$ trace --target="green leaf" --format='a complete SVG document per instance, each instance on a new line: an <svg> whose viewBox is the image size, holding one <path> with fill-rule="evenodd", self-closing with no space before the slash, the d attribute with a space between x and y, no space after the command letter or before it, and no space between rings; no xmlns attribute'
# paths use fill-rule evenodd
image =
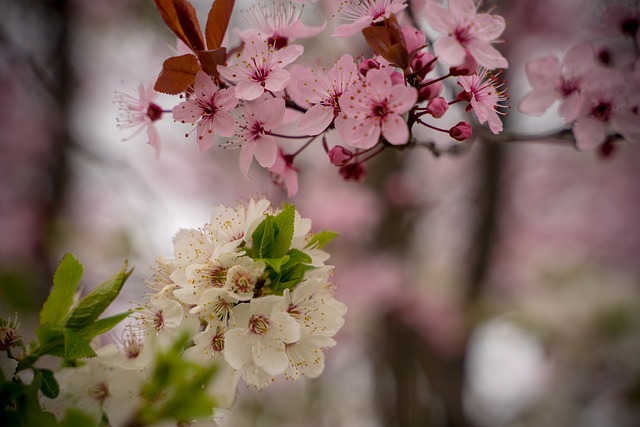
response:
<svg viewBox="0 0 640 427"><path fill-rule="evenodd" d="M106 332L110 330L123 320L129 316L133 311L128 311L112 316L100 319L93 323L78 331L78 335L88 340L92 339L96 336Z"/></svg>
<svg viewBox="0 0 640 427"><path fill-rule="evenodd" d="M81 300L71 313L63 325L68 328L74 331L79 331L88 326L96 320L113 301L119 294L126 280L131 274L133 270L127 270L127 262L116 274L94 289Z"/></svg>
<svg viewBox="0 0 640 427"><path fill-rule="evenodd" d="M296 249L291 249L288 253L290 258L288 262L283 266L283 270L289 269L298 264L304 263L305 264L310 264L312 261L311 257L303 251Z"/></svg>
<svg viewBox="0 0 640 427"><path fill-rule="evenodd" d="M60 392L59 384L55 378L53 371L46 369L36 369L41 373L42 377L42 381L40 385L40 389L45 396L52 399L57 397Z"/></svg>
<svg viewBox="0 0 640 427"><path fill-rule="evenodd" d="M330 242L334 239L339 236L339 233L332 231L325 230L314 234L310 241L306 246L306 248L313 248L322 249Z"/></svg>
<svg viewBox="0 0 640 427"><path fill-rule="evenodd" d="M40 324L50 323L57 324L61 324L62 320L66 317L73 302L73 298L78 287L79 282L83 274L83 266L72 253L66 253L61 261L54 275L53 283L53 287L40 313Z"/></svg>
<svg viewBox="0 0 640 427"><path fill-rule="evenodd" d="M263 233L262 240L260 244L259 254L260 258L274 258L273 253L274 249L275 239L273 223L273 216L267 216L264 221L264 228Z"/></svg>
<svg viewBox="0 0 640 427"><path fill-rule="evenodd" d="M287 254L290 248L294 231L295 209L293 205L289 205L273 218L276 231L275 242L272 258L279 258Z"/></svg>
<svg viewBox="0 0 640 427"><path fill-rule="evenodd" d="M48 323L39 326L36 330L36 334L39 344L39 353L42 355L47 354L60 357L64 357L65 340L64 333L64 328L61 326Z"/></svg>
<svg viewBox="0 0 640 427"><path fill-rule="evenodd" d="M287 255L284 256L279 258L260 258L259 260L263 261L269 267L276 273L280 273L282 266L286 264L289 260L291 258Z"/></svg>
<svg viewBox="0 0 640 427"><path fill-rule="evenodd" d="M70 329L64 327L63 331L64 337L64 358L71 360L81 358L95 357L96 355L95 351L91 347L89 341L85 339Z"/></svg>

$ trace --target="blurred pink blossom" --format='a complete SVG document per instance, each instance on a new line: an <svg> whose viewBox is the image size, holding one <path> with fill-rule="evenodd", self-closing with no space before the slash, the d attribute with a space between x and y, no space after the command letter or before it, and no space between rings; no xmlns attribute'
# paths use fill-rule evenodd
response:
<svg viewBox="0 0 640 427"><path fill-rule="evenodd" d="M120 92L116 92L116 102L118 103L120 114L117 120L119 129L129 129L133 128L134 132L123 140L129 140L136 136L146 129L148 142L156 151L156 157L160 156L160 138L154 122L160 119L163 113L163 109L153 102L157 95L152 86L145 87L142 83L138 86L138 97Z"/></svg>
<svg viewBox="0 0 640 427"><path fill-rule="evenodd" d="M407 7L404 0L370 0L358 1L342 0L335 15L339 19L349 21L349 23L340 25L335 30L334 37L351 37L366 27L375 23L377 23L389 18L393 14L399 13Z"/></svg>

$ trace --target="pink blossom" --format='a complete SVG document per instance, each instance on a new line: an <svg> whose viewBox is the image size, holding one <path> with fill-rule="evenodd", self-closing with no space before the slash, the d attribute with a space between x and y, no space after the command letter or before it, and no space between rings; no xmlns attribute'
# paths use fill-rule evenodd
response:
<svg viewBox="0 0 640 427"><path fill-rule="evenodd" d="M352 36L366 27L389 18L393 14L399 13L407 7L404 0L343 0L340 4L334 16L340 19L351 22L347 24L340 25L335 29L334 37L348 37Z"/></svg>
<svg viewBox="0 0 640 427"><path fill-rule="evenodd" d="M239 159L241 172L248 178L248 174L254 155L261 167L270 168L276 163L278 148L274 137L270 135L271 131L283 122L285 110L285 101L279 97L245 103L242 107L243 115L238 121L237 138L230 142L229 146L242 145Z"/></svg>
<svg viewBox="0 0 640 427"><path fill-rule="evenodd" d="M119 128L124 129L134 128L134 132L123 140L128 140L136 136L146 129L149 144L156 150L156 157L159 157L160 151L160 138L154 123L162 117L163 109L153 102L157 95L150 84L147 88L141 83L138 87L138 97L120 92L116 93L116 101L119 107L120 114L117 120Z"/></svg>
<svg viewBox="0 0 640 427"><path fill-rule="evenodd" d="M621 81L619 84L602 86L586 90L584 101L577 119L573 125L573 131L578 149L587 150L595 148L606 141L610 129L614 133L620 134L626 140L630 142L640 142L640 116L631 110L636 106L631 100L626 91L628 87Z"/></svg>
<svg viewBox="0 0 640 427"><path fill-rule="evenodd" d="M293 164L293 155L286 155L278 148L277 156L274 164L269 168L274 184L278 185L287 191L287 196L292 197L296 195L298 191L298 175L299 171Z"/></svg>
<svg viewBox="0 0 640 427"><path fill-rule="evenodd" d="M560 100L559 113L567 123L574 120L583 101L582 91L587 77L591 76L591 80L596 79L608 79L610 74L595 66L595 57L593 46L588 43L581 43L568 50L561 63L555 56L545 57L528 63L526 67L526 73L532 88L521 100L518 106L519 110L525 113L533 115L542 115L556 100Z"/></svg>
<svg viewBox="0 0 640 427"><path fill-rule="evenodd" d="M328 72L316 72L311 75L299 78L295 83L298 93L305 98L305 102L312 105L299 122L298 127L308 135L316 135L327 129L334 120L339 121L345 120L341 113L339 101L343 94L359 81L358 69L352 56L345 53Z"/></svg>
<svg viewBox="0 0 640 427"><path fill-rule="evenodd" d="M602 25L601 30L602 35L609 36L619 36L630 37L640 44L640 6L637 2L628 0L615 4L611 4L603 11L601 21Z"/></svg>
<svg viewBox="0 0 640 427"><path fill-rule="evenodd" d="M485 13L477 13L477 7L473 0L449 0L449 10L433 0L429 0L425 7L426 17L430 25L437 31L446 35L439 38L434 45L436 55L446 62L453 66L458 66L463 62L467 51L474 57L481 66L491 69L508 67L508 61L491 44L501 35L505 28L505 19L498 15L492 15Z"/></svg>
<svg viewBox="0 0 640 427"><path fill-rule="evenodd" d="M237 35L244 41L248 41L253 35L259 35L262 39L266 40L277 49L287 46L288 43L297 39L313 37L321 33L326 28L326 22L321 25L316 27L307 27L300 20L304 5L297 5L290 3L274 3L270 5L257 4L241 12L255 29L251 29L242 31L237 31Z"/></svg>
<svg viewBox="0 0 640 427"><path fill-rule="evenodd" d="M241 53L236 53L236 60L232 65L224 66L218 66L218 70L224 78L238 84L235 88L235 95L238 99L249 100L254 100L263 94L266 90L272 92L278 92L284 90L290 80L290 73L283 68L297 59L303 52L303 47L299 45L290 45L278 50L274 46L254 35L248 38Z"/></svg>
<svg viewBox="0 0 640 427"><path fill-rule="evenodd" d="M409 130L407 124L401 115L410 110L414 106L417 99L417 92L415 88L402 85L393 85L390 76L383 70L370 70L367 74L364 82L352 88L341 97L339 102L342 110L349 117L355 121L350 137L350 145L365 149L370 148L377 144L381 134L390 143L394 145L401 145L406 143L409 137Z"/></svg>
<svg viewBox="0 0 640 427"><path fill-rule="evenodd" d="M497 111L497 107L505 107L499 103L507 99L505 94L499 91L500 85L496 85L496 78L490 74L487 78L487 69L481 69L480 74L476 73L470 76L459 76L458 83L465 91L458 96L460 98L470 98L471 106L476 116L481 124L487 122L492 132L496 134L502 131L503 127Z"/></svg>
<svg viewBox="0 0 640 427"><path fill-rule="evenodd" d="M235 97L232 89L220 89L206 73L201 71L196 74L193 97L179 104L173 108L173 118L184 123L188 122L196 124L197 141L199 151L207 151L212 145L216 134L227 138L233 135L235 128L235 121L229 112L236 107L238 101Z"/></svg>

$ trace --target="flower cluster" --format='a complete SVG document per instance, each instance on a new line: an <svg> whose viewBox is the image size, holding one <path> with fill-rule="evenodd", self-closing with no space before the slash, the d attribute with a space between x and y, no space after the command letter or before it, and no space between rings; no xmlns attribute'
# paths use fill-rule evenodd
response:
<svg viewBox="0 0 640 427"><path fill-rule="evenodd" d="M329 256L322 248L336 235L331 232L311 233L311 220L301 217L291 204L282 209L273 208L267 200L261 198L232 208L223 206L212 209L210 221L201 228L180 230L174 238L174 257L158 258L156 267L148 282L153 292L135 316L136 322L127 326L121 340L96 350L97 355L78 368L65 368L58 376L63 395L46 406L59 415L69 406L77 407L99 419L105 414L113 426L125 425L140 408L144 394L140 392L142 384L149 380L156 354L186 334L192 340L182 357L202 367L216 365L216 374L206 387L217 407L228 408L234 404L239 380L259 388L267 387L279 374L292 381L302 376L315 379L324 370L324 350L337 344L333 338L344 323L345 305L334 297L335 288L329 279L334 267L324 265Z"/></svg>
<svg viewBox="0 0 640 427"><path fill-rule="evenodd" d="M215 26L208 22L204 38L195 15L188 20L169 7L158 8L165 22L191 52L167 59L155 85L156 91L180 95L185 99L172 109L173 120L195 126L199 151L208 150L217 138L221 147L240 149L239 166L246 178L254 158L261 167L268 169L275 183L284 187L290 197L299 190L296 157L314 142L321 141L330 162L337 167L342 178L358 180L365 177L365 163L385 150L428 145L419 141L414 132L420 127L443 133L456 141L465 141L473 135L470 121L450 120L445 116L453 104L465 105L462 114L473 111L480 124L487 123L494 134L503 130L500 118L507 97L495 69L508 67L508 62L493 45L504 30L506 21L500 16L480 12L474 0L451 0L446 8L431 0L421 9L412 11L416 18L424 19L442 36L430 47L423 30L405 23L408 4L403 0L342 1L332 17L339 23L333 37L352 37L360 33L375 53L371 57L343 55L329 68L308 67L297 63L304 54L304 47L293 41L319 35L327 26L308 27L301 22L302 5L287 2L254 6L242 12L251 29L233 29L242 42L238 47L222 46L223 35L228 25L233 2L216 0L209 19L217 19ZM300 146L288 153L283 146L283 140L300 140ZM188 1L181 0L180 14L188 13ZM144 123L151 127L153 122L144 117ZM436 126L437 119L449 124Z"/></svg>
<svg viewBox="0 0 640 427"><path fill-rule="evenodd" d="M558 113L567 125L571 125L577 147L584 150L599 148L604 155L611 151L614 141L620 139L630 142L640 142L640 30L640 8L636 2L626 1L603 7L600 25L592 32L593 39L579 42L568 49L562 58L551 55L527 63L526 72L532 90L519 102L519 108L522 112L533 115L541 115L558 100Z"/></svg>

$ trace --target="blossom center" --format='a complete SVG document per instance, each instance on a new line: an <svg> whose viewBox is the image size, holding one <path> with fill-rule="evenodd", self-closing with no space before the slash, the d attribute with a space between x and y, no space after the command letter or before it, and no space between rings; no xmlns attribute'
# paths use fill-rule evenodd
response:
<svg viewBox="0 0 640 427"><path fill-rule="evenodd" d="M570 95L575 92L578 88L576 82L573 80L566 79L562 79L560 87L560 91L563 97L566 97Z"/></svg>
<svg viewBox="0 0 640 427"><path fill-rule="evenodd" d="M236 292L242 293L246 293L253 292L254 288L254 284L255 280L249 272L246 271L236 272L233 278L232 290Z"/></svg>
<svg viewBox="0 0 640 427"><path fill-rule="evenodd" d="M161 107L154 103L149 103L148 107L147 108L147 114L151 121L156 121L160 119L163 113L163 111Z"/></svg>
<svg viewBox="0 0 640 427"><path fill-rule="evenodd" d="M103 381L94 385L89 389L89 393L90 397L99 402L104 402L110 394L107 383Z"/></svg>
<svg viewBox="0 0 640 427"><path fill-rule="evenodd" d="M211 342L211 350L217 354L222 354L224 350L224 333L222 332L218 332L212 337Z"/></svg>
<svg viewBox="0 0 640 427"><path fill-rule="evenodd" d="M374 105L373 110L373 116L384 117L389 113L386 101L385 101Z"/></svg>
<svg viewBox="0 0 640 427"><path fill-rule="evenodd" d="M623 34L628 36L631 37L635 37L636 33L637 33L639 28L640 28L640 21L636 18L628 18L621 23L621 29Z"/></svg>
<svg viewBox="0 0 640 427"><path fill-rule="evenodd" d="M216 267L211 270L209 276L209 283L212 287L217 288L223 287L226 281L227 269L223 267Z"/></svg>
<svg viewBox="0 0 640 427"><path fill-rule="evenodd" d="M592 108L592 115L597 119L603 122L608 121L611 115L611 104L606 102L601 102Z"/></svg>
<svg viewBox="0 0 640 427"><path fill-rule="evenodd" d="M454 32L453 36L461 45L466 47L466 43L467 43L473 39L471 38L468 26L463 26L465 27L457 27Z"/></svg>
<svg viewBox="0 0 640 427"><path fill-rule="evenodd" d="M252 315L249 321L249 330L252 334L259 335L264 335L268 332L269 328L269 320L266 316L262 315Z"/></svg>

